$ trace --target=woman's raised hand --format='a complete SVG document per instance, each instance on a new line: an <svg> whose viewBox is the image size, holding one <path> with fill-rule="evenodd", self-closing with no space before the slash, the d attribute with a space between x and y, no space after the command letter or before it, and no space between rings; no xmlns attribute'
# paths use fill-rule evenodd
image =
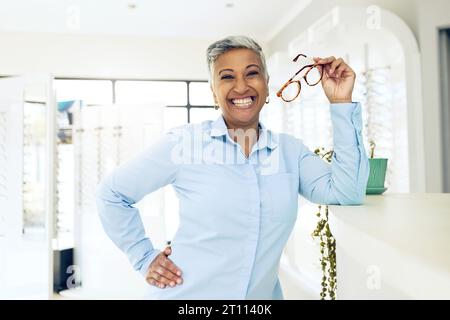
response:
<svg viewBox="0 0 450 320"><path fill-rule="evenodd" d="M347 103L352 102L352 93L355 81L356 75L350 66L341 58L335 59L337 58L333 57L321 58L314 58L315 63L323 66L322 87L330 103Z"/></svg>

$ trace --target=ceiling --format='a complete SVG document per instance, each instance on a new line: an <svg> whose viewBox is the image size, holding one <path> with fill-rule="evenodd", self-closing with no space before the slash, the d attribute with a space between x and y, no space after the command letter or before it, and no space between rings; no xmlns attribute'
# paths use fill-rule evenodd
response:
<svg viewBox="0 0 450 320"><path fill-rule="evenodd" d="M161 37L206 38L216 38L233 34L244 34L255 38L261 41L269 41L291 21L309 4L311 0L173 0L21 0L0 0L0 31L50 32L55 33L98 34Z"/></svg>

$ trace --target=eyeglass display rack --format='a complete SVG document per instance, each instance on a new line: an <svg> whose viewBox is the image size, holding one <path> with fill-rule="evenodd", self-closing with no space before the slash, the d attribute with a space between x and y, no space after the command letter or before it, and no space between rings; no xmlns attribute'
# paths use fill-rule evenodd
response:
<svg viewBox="0 0 450 320"><path fill-rule="evenodd" d="M364 126L363 130L364 136L369 140L364 143L369 149L370 140L375 142L377 156L381 155L391 160L387 169L386 180L386 185L390 185L390 181L393 173L392 170L395 164L395 157L393 157L393 149L394 145L393 136L394 117L393 110L393 89L391 79L392 75L390 66L384 66L386 67L369 68L358 77L357 84L360 89L361 96L362 112Z"/></svg>
<svg viewBox="0 0 450 320"><path fill-rule="evenodd" d="M45 189L46 188L45 167L46 127L45 129L46 119L46 107L44 103L34 102L24 102L23 132L23 232L35 228L45 228L45 212L46 208Z"/></svg>

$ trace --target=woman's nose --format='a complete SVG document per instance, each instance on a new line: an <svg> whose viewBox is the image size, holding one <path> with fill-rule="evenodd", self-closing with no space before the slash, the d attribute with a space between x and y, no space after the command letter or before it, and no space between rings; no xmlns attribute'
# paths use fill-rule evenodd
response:
<svg viewBox="0 0 450 320"><path fill-rule="evenodd" d="M248 89L248 84L245 78L238 77L236 80L234 90L237 92L235 93L241 94L245 93Z"/></svg>

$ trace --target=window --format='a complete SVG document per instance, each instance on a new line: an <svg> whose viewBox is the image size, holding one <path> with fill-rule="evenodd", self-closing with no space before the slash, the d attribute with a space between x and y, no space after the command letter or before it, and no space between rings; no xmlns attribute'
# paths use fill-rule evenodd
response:
<svg viewBox="0 0 450 320"><path fill-rule="evenodd" d="M82 100L85 105L102 104L113 104L113 91L112 86L113 82L110 80L85 80L65 79L55 80L54 84L57 96L57 101Z"/></svg>
<svg viewBox="0 0 450 320"><path fill-rule="evenodd" d="M130 103L140 104L148 102L162 102L168 106L183 106L187 105L187 82L163 81L116 81L115 84L116 100L115 102L119 104Z"/></svg>
<svg viewBox="0 0 450 320"><path fill-rule="evenodd" d="M123 80L109 79L105 80L89 79L72 79L62 78L55 80L55 87L57 95L57 101L82 100L85 106L94 105L123 104L141 104L157 102L163 103L166 107L164 128L167 129L188 123L192 123L216 119L220 114L214 110L214 103L212 94L209 83L206 81L138 80Z"/></svg>
<svg viewBox="0 0 450 320"><path fill-rule="evenodd" d="M195 106L210 106L214 105L214 102L212 92L209 83L205 82L190 82L189 87L190 92L189 101L190 105Z"/></svg>
<svg viewBox="0 0 450 320"><path fill-rule="evenodd" d="M449 124L450 116L450 53L450 28L439 30L440 69L441 95L441 121L442 129L441 127L442 145L443 149L442 153L443 173L444 192L450 192L450 164L449 160L450 156L450 128Z"/></svg>

